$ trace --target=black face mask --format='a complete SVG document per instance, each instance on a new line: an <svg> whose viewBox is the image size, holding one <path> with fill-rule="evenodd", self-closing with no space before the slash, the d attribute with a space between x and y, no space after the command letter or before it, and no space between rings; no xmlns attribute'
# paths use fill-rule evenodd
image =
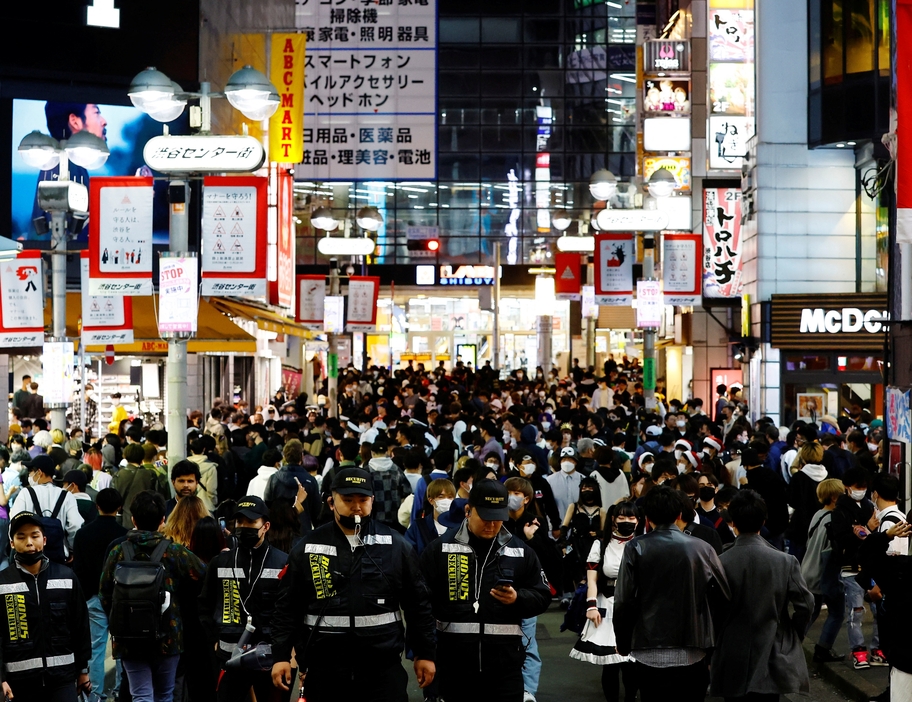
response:
<svg viewBox="0 0 912 702"><path fill-rule="evenodd" d="M580 493L580 501L585 505L592 505L596 504L596 496L594 491L584 491Z"/></svg>
<svg viewBox="0 0 912 702"><path fill-rule="evenodd" d="M362 531L366 528L369 517L362 515L360 517L360 522L356 522L354 515L344 516L340 514L337 514L338 523L345 529L353 530L360 524Z"/></svg>
<svg viewBox="0 0 912 702"><path fill-rule="evenodd" d="M719 511L719 514L725 523L730 524L732 521L728 509L724 508Z"/></svg>
<svg viewBox="0 0 912 702"><path fill-rule="evenodd" d="M636 529L637 524L633 522L621 522L616 525L616 532L623 537L627 537L633 535Z"/></svg>
<svg viewBox="0 0 912 702"><path fill-rule="evenodd" d="M15 552L14 556L17 562L23 566L31 566L36 564L43 559L43 552L36 551L34 552L23 552L25 553Z"/></svg>
<svg viewBox="0 0 912 702"><path fill-rule="evenodd" d="M234 532L234 534L240 546L246 549L252 549L257 545L260 540L259 528L250 527L237 527Z"/></svg>
<svg viewBox="0 0 912 702"><path fill-rule="evenodd" d="M714 499L715 492L715 488L711 486L700 487L699 494L700 500L704 502L708 502Z"/></svg>

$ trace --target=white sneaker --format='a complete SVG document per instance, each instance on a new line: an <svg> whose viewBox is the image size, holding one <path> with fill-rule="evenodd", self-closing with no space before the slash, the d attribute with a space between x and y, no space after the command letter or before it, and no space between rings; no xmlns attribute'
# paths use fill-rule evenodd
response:
<svg viewBox="0 0 912 702"><path fill-rule="evenodd" d="M524 691L523 702L536 702L536 700L535 696L531 693L527 691Z"/></svg>

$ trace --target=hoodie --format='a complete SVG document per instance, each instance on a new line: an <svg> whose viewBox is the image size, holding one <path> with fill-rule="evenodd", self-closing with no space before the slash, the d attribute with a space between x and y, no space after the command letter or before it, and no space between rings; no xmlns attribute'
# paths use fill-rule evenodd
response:
<svg viewBox="0 0 912 702"><path fill-rule="evenodd" d="M546 476L551 472L548 463L548 453L547 449L538 446L536 442L538 432L534 425L528 424L522 428L520 436L520 442L518 448L529 453L534 458L540 474Z"/></svg>
<svg viewBox="0 0 912 702"><path fill-rule="evenodd" d="M273 466L263 465L258 470L257 475L249 482L245 495L254 495L264 499L266 487L271 476L278 472L278 469Z"/></svg>
<svg viewBox="0 0 912 702"><path fill-rule="evenodd" d="M802 549L807 542L809 527L814 514L820 509L820 504L817 498L816 491L818 484L827 477L827 470L823 465L815 464L807 464L792 476L791 482L786 486L788 503L792 513L786 535L794 545Z"/></svg>
<svg viewBox="0 0 912 702"><path fill-rule="evenodd" d="M403 500L412 493L410 484L390 457L383 456L372 458L368 465L368 469L372 476L372 487L374 495L374 501L372 516L379 521L395 529L399 530L398 512Z"/></svg>

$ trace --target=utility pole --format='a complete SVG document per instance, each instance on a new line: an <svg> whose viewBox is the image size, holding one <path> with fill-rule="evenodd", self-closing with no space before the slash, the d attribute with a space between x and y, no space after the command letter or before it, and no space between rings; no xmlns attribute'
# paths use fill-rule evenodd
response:
<svg viewBox="0 0 912 702"><path fill-rule="evenodd" d="M647 411L653 412L657 410L657 403L655 394L656 380L656 350L655 346L656 336L656 329L647 327L644 331L644 344L643 377L645 407ZM644 240L643 275L644 280L653 280L655 276L655 239L653 233L645 233Z"/></svg>
<svg viewBox="0 0 912 702"><path fill-rule="evenodd" d="M493 336L491 348L492 348L492 367L499 372L500 368L500 322L499 318L500 312L500 278L501 256L501 242L494 242L494 266L493 313Z"/></svg>
<svg viewBox="0 0 912 702"><path fill-rule="evenodd" d="M329 332L328 337L329 351L327 355L327 393L329 405L328 412L328 417L336 417L338 404L338 364L337 335ZM337 258L330 258L330 296L340 296L340 281Z"/></svg>
<svg viewBox="0 0 912 702"><path fill-rule="evenodd" d="M186 457L187 397L187 334L174 332L169 334L166 373L168 393L166 424L168 439L168 455L169 465L173 465ZM169 249L174 254L186 257L189 246L189 192L186 181L174 180L169 183L170 214Z"/></svg>

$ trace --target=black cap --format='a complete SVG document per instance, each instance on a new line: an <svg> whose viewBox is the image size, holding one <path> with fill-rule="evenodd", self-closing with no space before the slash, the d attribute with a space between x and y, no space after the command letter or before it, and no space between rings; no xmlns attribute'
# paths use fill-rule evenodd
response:
<svg viewBox="0 0 912 702"><path fill-rule="evenodd" d="M343 469L336 474L332 483L332 491L341 495L346 495L357 494L369 496L373 496L372 483L372 479L370 473L362 469L353 467Z"/></svg>
<svg viewBox="0 0 912 702"><path fill-rule="evenodd" d="M238 502L236 510L234 514L235 519L239 515L251 520L255 520L259 518L266 518L268 515L268 509L264 501L260 497L253 495L247 495Z"/></svg>
<svg viewBox="0 0 912 702"><path fill-rule="evenodd" d="M505 486L498 481L488 479L475 482L469 494L468 504L476 509L478 516L485 521L505 521L509 518L508 499L508 492Z"/></svg>
<svg viewBox="0 0 912 702"><path fill-rule="evenodd" d="M25 524L32 524L38 526L43 531L43 524L39 516L32 512L20 512L11 518L9 526L9 534L10 540L12 540L19 528Z"/></svg>
<svg viewBox="0 0 912 702"><path fill-rule="evenodd" d="M26 466L30 471L35 470L39 470L43 473L49 476L55 476L57 471L57 465L51 456L44 454L40 454L27 461L23 461L22 465Z"/></svg>

